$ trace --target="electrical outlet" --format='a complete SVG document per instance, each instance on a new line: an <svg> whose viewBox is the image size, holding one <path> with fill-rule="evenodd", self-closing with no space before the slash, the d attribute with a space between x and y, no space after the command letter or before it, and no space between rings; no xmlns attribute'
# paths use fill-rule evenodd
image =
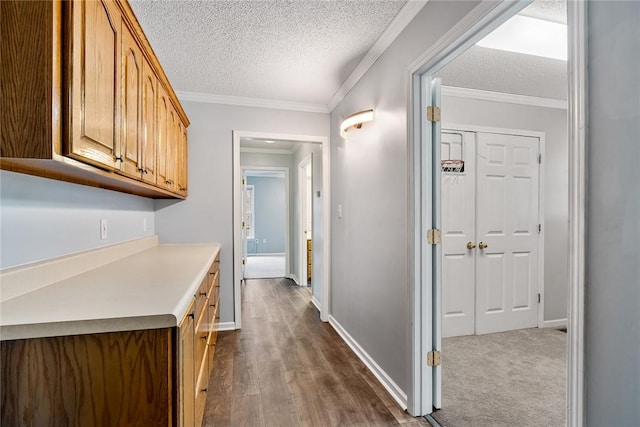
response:
<svg viewBox="0 0 640 427"><path fill-rule="evenodd" d="M143 220L143 232L146 232L147 230L147 220L145 217Z"/></svg>
<svg viewBox="0 0 640 427"><path fill-rule="evenodd" d="M104 240L107 239L108 235L107 220L105 219L101 219L100 222L100 240Z"/></svg>
<svg viewBox="0 0 640 427"><path fill-rule="evenodd" d="M266 244L267 243L267 239L265 238L263 238L263 244Z"/></svg>
<svg viewBox="0 0 640 427"><path fill-rule="evenodd" d="M337 214L338 218L342 218L343 212L343 206L340 204L338 204L337 207Z"/></svg>

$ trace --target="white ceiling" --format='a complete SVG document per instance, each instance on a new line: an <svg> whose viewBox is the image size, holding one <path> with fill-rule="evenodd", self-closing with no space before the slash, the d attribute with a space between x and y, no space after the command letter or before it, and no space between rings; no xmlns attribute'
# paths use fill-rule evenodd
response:
<svg viewBox="0 0 640 427"><path fill-rule="evenodd" d="M454 60L438 73L444 85L466 88L547 98L566 100L568 88L567 69L567 62L565 61L503 51L474 46ZM519 14L555 22L566 23L566 0L536 0Z"/></svg>
<svg viewBox="0 0 640 427"><path fill-rule="evenodd" d="M289 0L249 1L189 1L129 0L133 9L175 90L180 91L326 105L404 5L406 0L293 1Z"/></svg>

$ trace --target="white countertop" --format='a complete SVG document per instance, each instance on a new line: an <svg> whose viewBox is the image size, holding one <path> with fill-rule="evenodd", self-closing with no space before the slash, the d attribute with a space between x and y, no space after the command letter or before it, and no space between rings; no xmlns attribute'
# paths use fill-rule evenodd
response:
<svg viewBox="0 0 640 427"><path fill-rule="evenodd" d="M94 333L174 327L178 325L220 249L218 244L187 244L181 245L159 245L119 260L0 303L0 340L6 340Z"/></svg>

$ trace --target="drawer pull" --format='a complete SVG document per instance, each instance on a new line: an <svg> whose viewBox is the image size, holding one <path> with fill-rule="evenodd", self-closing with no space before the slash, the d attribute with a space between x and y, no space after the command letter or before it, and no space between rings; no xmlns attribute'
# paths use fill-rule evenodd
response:
<svg viewBox="0 0 640 427"><path fill-rule="evenodd" d="M201 337L201 338L206 340L207 338L207 336L205 335Z"/></svg>
<svg viewBox="0 0 640 427"><path fill-rule="evenodd" d="M205 389L201 389L202 392L207 393L207 388L203 388Z"/></svg>
<svg viewBox="0 0 640 427"><path fill-rule="evenodd" d="M118 161L123 162L124 160L122 155L115 157L115 161Z"/></svg>
<svg viewBox="0 0 640 427"><path fill-rule="evenodd" d="M195 317L195 316L194 312L192 312L188 314L188 317L191 317L193 320Z"/></svg>
<svg viewBox="0 0 640 427"><path fill-rule="evenodd" d="M200 292L199 295L202 296L206 297L207 296L207 292Z"/></svg>

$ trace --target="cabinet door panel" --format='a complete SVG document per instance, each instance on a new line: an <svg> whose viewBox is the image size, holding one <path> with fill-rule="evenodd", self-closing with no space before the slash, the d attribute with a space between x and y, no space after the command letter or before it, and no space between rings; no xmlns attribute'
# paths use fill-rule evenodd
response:
<svg viewBox="0 0 640 427"><path fill-rule="evenodd" d="M157 90L158 85L157 80L149 64L145 60L143 71L142 113L143 117L142 161L143 167L142 179L147 182L156 183L156 157L157 147L156 132L157 120L156 116Z"/></svg>
<svg viewBox="0 0 640 427"><path fill-rule="evenodd" d="M75 2L69 5L72 9L72 80L71 84L72 98L72 137L66 150L69 155L91 163L111 167L116 167L116 154L118 150L119 136L117 131L119 104L120 36L120 24L121 18L114 6L103 1Z"/></svg>
<svg viewBox="0 0 640 427"><path fill-rule="evenodd" d="M180 333L179 364L180 375L179 384L180 426L189 427L194 426L195 406L195 378L194 355L194 313L190 312L192 314L185 317L179 328ZM194 310L192 305L189 310Z"/></svg>
<svg viewBox="0 0 640 427"><path fill-rule="evenodd" d="M122 107L121 113L122 117L121 126L122 133L121 140L121 155L123 159L121 165L121 171L130 176L141 177L141 164L140 160L141 138L141 104L140 100L142 76L142 54L135 40L127 26L123 23L122 38Z"/></svg>

